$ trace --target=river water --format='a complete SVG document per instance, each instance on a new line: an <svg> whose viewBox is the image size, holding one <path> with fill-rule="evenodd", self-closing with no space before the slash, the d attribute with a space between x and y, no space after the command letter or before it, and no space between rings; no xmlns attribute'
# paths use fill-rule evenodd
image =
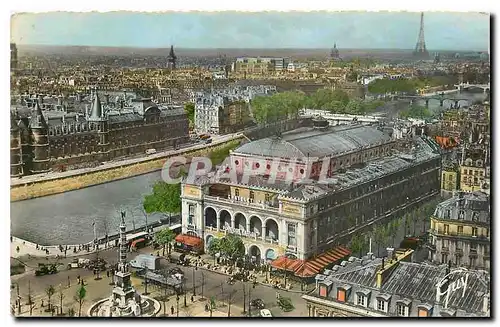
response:
<svg viewBox="0 0 500 327"><path fill-rule="evenodd" d="M102 237L107 233L111 235L117 232L120 219L120 211L126 211L126 218L127 230L145 225L145 218L141 210L144 195L150 193L153 184L161 179L160 171L113 182L55 195L11 203L11 234L20 238L43 245L66 244L79 244L92 241L94 237L92 222L96 221L97 236ZM391 105L395 113L408 107L408 101L401 101ZM461 93L460 97L472 99L485 99L485 94L471 94ZM431 100L428 107L432 110L440 110L439 101ZM148 221L150 222L161 219L161 215L157 214L149 216ZM444 104L445 108L449 107L452 102L447 99ZM462 101L460 105L464 106L466 102Z"/></svg>
<svg viewBox="0 0 500 327"><path fill-rule="evenodd" d="M104 236L107 231L109 235L117 233L120 220L120 211L126 211L126 218L127 230L145 225L146 220L141 210L143 197L151 192L153 184L161 179L160 171L60 194L11 203L11 233L15 236L33 242L45 245L62 244L79 244L92 241L94 237L93 221L96 220L96 230L98 238ZM148 222L159 220L162 216L158 214L148 216Z"/></svg>

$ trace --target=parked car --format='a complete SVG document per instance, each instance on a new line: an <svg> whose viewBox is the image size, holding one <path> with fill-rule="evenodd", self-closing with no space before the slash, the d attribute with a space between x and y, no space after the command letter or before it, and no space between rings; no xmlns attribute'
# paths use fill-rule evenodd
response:
<svg viewBox="0 0 500 327"><path fill-rule="evenodd" d="M265 307L265 306L264 302L260 299L255 299L250 302L250 306L258 309L264 309Z"/></svg>
<svg viewBox="0 0 500 327"><path fill-rule="evenodd" d="M281 309L285 312L289 312L293 310L294 308L294 307L290 298L280 296L278 300L278 304Z"/></svg>
<svg viewBox="0 0 500 327"><path fill-rule="evenodd" d="M185 253L173 252L169 254L169 262L177 264L187 266L189 262L187 258Z"/></svg>
<svg viewBox="0 0 500 327"><path fill-rule="evenodd" d="M176 279L182 280L184 276L184 275L183 271L179 268L173 268L169 270L169 274L173 277L178 278Z"/></svg>
<svg viewBox="0 0 500 327"><path fill-rule="evenodd" d="M35 276L40 276L54 274L58 272L56 264L50 264L48 265L41 263L38 264L38 268L35 272Z"/></svg>
<svg viewBox="0 0 500 327"><path fill-rule="evenodd" d="M266 309L262 309L261 311L260 309L260 316L263 317L268 318L273 317L272 312L271 314L270 310Z"/></svg>

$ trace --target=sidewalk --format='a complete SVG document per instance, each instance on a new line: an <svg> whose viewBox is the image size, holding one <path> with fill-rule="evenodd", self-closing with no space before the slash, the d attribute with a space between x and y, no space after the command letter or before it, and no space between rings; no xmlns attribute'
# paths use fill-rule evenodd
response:
<svg viewBox="0 0 500 327"><path fill-rule="evenodd" d="M282 277L274 277L269 275L269 273L261 272L257 272L253 271L255 272L251 272L250 280L252 280L252 274L255 278L255 281L259 284L268 287L274 288L275 282L277 280L280 284L284 281ZM301 285L293 281L290 280L286 282L290 287L289 289L285 289L281 288L282 291L297 293L301 293L305 294L309 291L306 285L305 290L301 290ZM223 275L229 276L231 275L224 270L228 268L228 266L221 265L217 265L220 269L209 269L204 265L198 265L199 268L205 270ZM206 254L201 255L201 260L210 263L210 267L213 267L213 258ZM198 262L198 258L196 256L188 255L186 256L193 262ZM266 274L268 278L266 283Z"/></svg>
<svg viewBox="0 0 500 327"><path fill-rule="evenodd" d="M12 239L10 249L10 258L19 258L24 256L45 257L54 257L58 256L63 257L75 257L83 255L95 253L95 250L92 242L90 243L78 245L70 245L62 246L68 248L65 255L64 251L61 252L58 245L48 246L41 246L39 245L37 250L37 244L12 236ZM99 245L99 251L100 251L114 247L115 241L109 241L106 245L102 244ZM77 250L82 245L89 245L90 248L89 251L83 249ZM46 249L50 252L47 254L45 250ZM73 251L76 247L76 252ZM19 248L19 251L16 249Z"/></svg>

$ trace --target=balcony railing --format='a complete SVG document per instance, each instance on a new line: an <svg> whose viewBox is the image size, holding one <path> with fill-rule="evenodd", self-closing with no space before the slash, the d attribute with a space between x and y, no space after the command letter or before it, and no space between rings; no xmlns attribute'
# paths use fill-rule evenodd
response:
<svg viewBox="0 0 500 327"><path fill-rule="evenodd" d="M273 204L266 202L257 203L250 199L236 197L230 198L206 195L203 197L207 200L209 200L216 201L224 203L228 203L247 206L253 208L268 210L274 211L275 213L279 212L279 208Z"/></svg>
<svg viewBox="0 0 500 327"><path fill-rule="evenodd" d="M431 229L429 230L431 233L438 234L444 236L455 236L468 238L480 240L486 240L489 238L485 235L476 235L468 234L461 232L446 232L442 229Z"/></svg>
<svg viewBox="0 0 500 327"><path fill-rule="evenodd" d="M225 226L221 226L219 232L222 232L226 234L232 234L245 238L252 239L258 241L262 241L268 243L275 244L279 244L279 240L277 240L271 237L267 236L263 239L260 233L250 232L248 232L245 230L233 228L226 228ZM216 232L218 231L216 227L208 226L206 226L204 230L212 232Z"/></svg>

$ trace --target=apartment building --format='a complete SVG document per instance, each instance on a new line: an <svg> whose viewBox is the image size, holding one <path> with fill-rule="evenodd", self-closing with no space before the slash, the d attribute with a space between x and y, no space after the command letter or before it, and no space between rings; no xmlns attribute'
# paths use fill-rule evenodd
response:
<svg viewBox="0 0 500 327"><path fill-rule="evenodd" d="M451 262L452 265L459 267L466 267L472 269L490 269L490 196L482 192L475 192L471 193L459 192L456 196L444 201L438 205L434 213L431 217L431 221L429 243L430 248L429 255L429 260L435 263L446 263Z"/></svg>
<svg viewBox="0 0 500 327"><path fill-rule="evenodd" d="M368 256L360 259L352 257L316 276L317 287L312 293L301 296L307 303L308 312L310 317L377 317L381 318L436 317L468 317L485 318L490 316L490 287L489 274L483 271L459 269L453 269L446 265L435 266L423 263L412 262L412 250L398 250L388 249L388 258L375 258Z"/></svg>

